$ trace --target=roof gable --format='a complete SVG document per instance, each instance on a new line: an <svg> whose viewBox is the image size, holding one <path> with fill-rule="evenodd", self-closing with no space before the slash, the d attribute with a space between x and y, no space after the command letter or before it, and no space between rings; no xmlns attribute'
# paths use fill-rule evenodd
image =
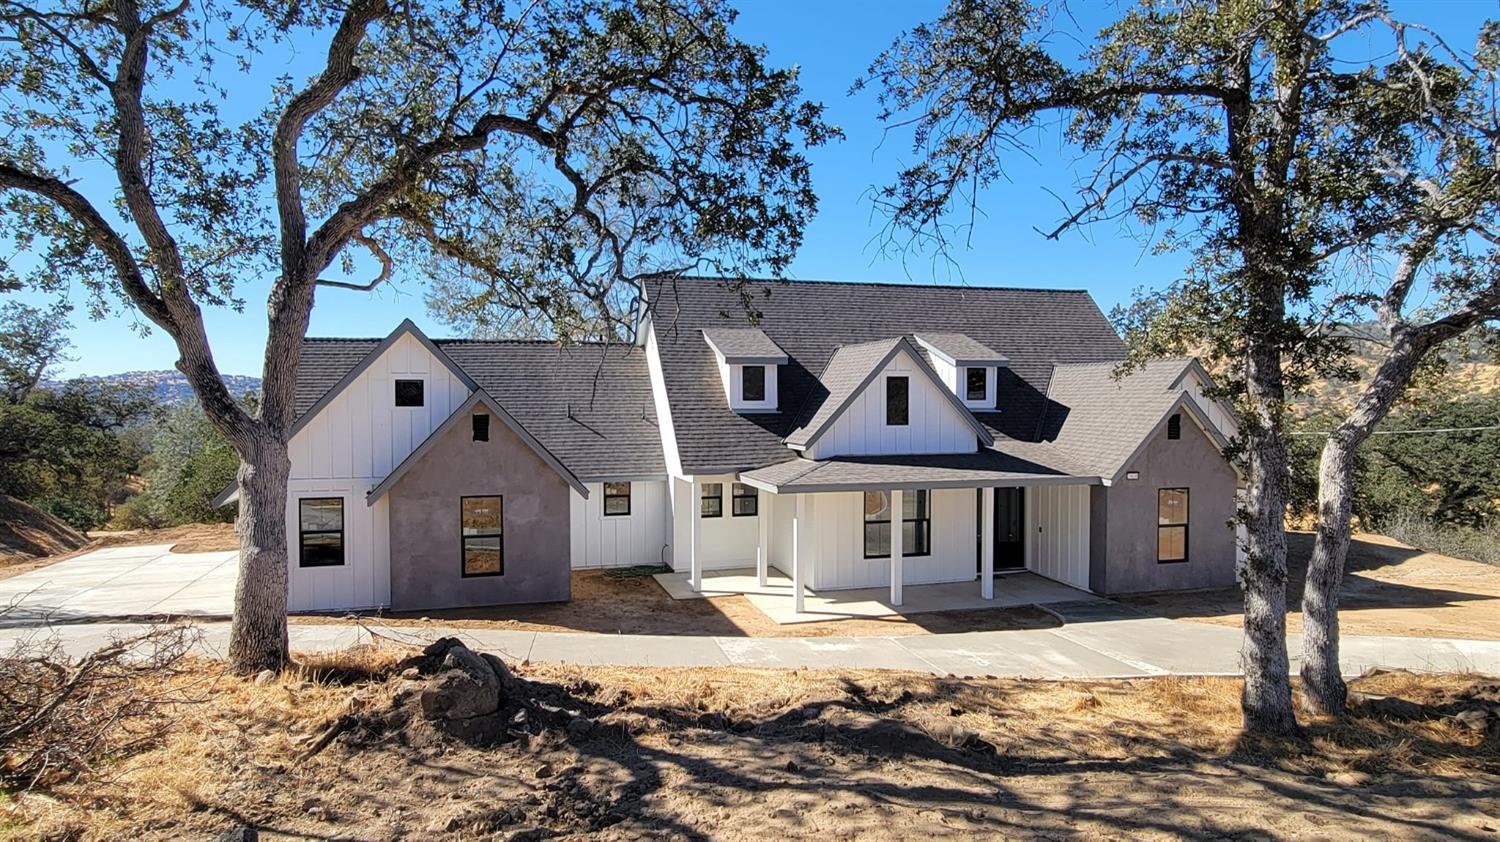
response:
<svg viewBox="0 0 1500 842"><path fill-rule="evenodd" d="M581 495L587 499L588 493L586 486L503 407L485 391L477 390L461 405L394 469L366 495L367 505L372 505L382 497L446 435L470 415L476 407L483 406L502 421L507 427Z"/></svg>
<svg viewBox="0 0 1500 842"><path fill-rule="evenodd" d="M835 353L818 379L827 391L823 396L812 395L802 414L804 419L786 439L786 445L799 449L810 449L830 430L834 429L838 421L899 356L908 359L913 370L926 381L972 430L979 441L986 446L993 444L993 437L946 386L910 340L905 336L842 347Z"/></svg>

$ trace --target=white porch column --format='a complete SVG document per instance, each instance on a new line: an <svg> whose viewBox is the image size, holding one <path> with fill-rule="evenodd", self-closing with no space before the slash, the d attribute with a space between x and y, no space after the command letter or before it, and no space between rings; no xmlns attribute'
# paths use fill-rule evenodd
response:
<svg viewBox="0 0 1500 842"><path fill-rule="evenodd" d="M903 592L903 542L904 524L903 491L896 489L889 493L890 506L891 540L890 600L892 605L898 607L902 604Z"/></svg>
<svg viewBox="0 0 1500 842"><path fill-rule="evenodd" d="M690 526L689 568L690 568L689 584L692 590L700 592L702 584L702 551L701 484L695 479L690 482L691 489L689 510Z"/></svg>
<svg viewBox="0 0 1500 842"><path fill-rule="evenodd" d="M770 523L773 516L770 507L773 498L769 493L763 490L757 490L757 515L759 531L757 558L757 578L758 586L763 588L767 586L768 572L768 559L770 539Z"/></svg>
<svg viewBox="0 0 1500 842"><path fill-rule="evenodd" d="M804 595L803 591L805 555L801 543L801 530L805 528L806 508L806 495L795 495L795 506L792 519L792 571L794 606L794 613L801 614L804 609Z"/></svg>
<svg viewBox="0 0 1500 842"><path fill-rule="evenodd" d="M982 490L981 521L981 568L980 573L982 598L989 600L994 598L994 551L995 547L994 520L996 490L992 487L986 487Z"/></svg>

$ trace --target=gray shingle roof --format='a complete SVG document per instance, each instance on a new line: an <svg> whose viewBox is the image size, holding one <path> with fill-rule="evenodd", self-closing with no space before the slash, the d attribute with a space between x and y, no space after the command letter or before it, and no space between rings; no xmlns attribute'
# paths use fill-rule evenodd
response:
<svg viewBox="0 0 1500 842"><path fill-rule="evenodd" d="M1063 458L1087 472L1109 479L1116 475L1144 438L1157 426L1182 396L1182 391L1170 388L1193 362L1189 357L1151 361L1119 381L1113 376L1118 363L1073 364L1056 367L1047 397L1049 408L1040 433Z"/></svg>
<svg viewBox="0 0 1500 842"><path fill-rule="evenodd" d="M741 479L750 483L774 486L779 493L857 490L872 486L883 488L920 488L973 487L987 485L1042 484L1077 480L1074 474L986 448L975 453L865 457L844 456L820 461L798 459L742 473Z"/></svg>
<svg viewBox="0 0 1500 842"><path fill-rule="evenodd" d="M836 349L823 370L818 374L816 382L804 399L802 411L795 427L786 439L787 444L804 446L828 424L856 393L862 389L901 345L902 337L891 338L843 346Z"/></svg>
<svg viewBox="0 0 1500 842"><path fill-rule="evenodd" d="M784 364L787 360L787 354L762 331L757 328L711 328L703 331L705 340L725 358L727 363L756 364Z"/></svg>
<svg viewBox="0 0 1500 842"><path fill-rule="evenodd" d="M962 333L943 333L926 332L916 334L915 339L931 353L940 354L950 365L963 366L994 366L1007 364L1008 360L1005 356Z"/></svg>
<svg viewBox="0 0 1500 842"><path fill-rule="evenodd" d="M660 432L656 423L644 351L631 345L586 343L565 346L543 341L434 340L434 344L480 385L568 468L584 480L656 476L665 474ZM383 340L375 339L308 339L304 341L296 395L298 416L308 410Z"/></svg>
<svg viewBox="0 0 1500 842"><path fill-rule="evenodd" d="M960 333L1010 359L1010 366L999 370L997 405L1002 411L975 415L1000 440L1035 441L1046 402L1045 395L1054 365L1123 359L1124 345L1086 291L897 284L680 278L648 283L675 435L685 471L690 474L743 470L786 461L789 453L782 441L796 426L805 400L821 388L816 377L839 347L915 333ZM792 358L779 372L778 412L740 416L729 409L711 349L701 340L701 329L752 327L743 300L749 300L758 317L752 322Z"/></svg>

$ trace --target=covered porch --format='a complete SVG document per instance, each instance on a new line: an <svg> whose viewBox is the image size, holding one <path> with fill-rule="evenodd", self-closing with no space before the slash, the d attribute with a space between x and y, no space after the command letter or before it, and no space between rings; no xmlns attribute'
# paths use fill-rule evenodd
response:
<svg viewBox="0 0 1500 842"><path fill-rule="evenodd" d="M688 524L674 554L674 572L658 578L672 595L742 594L780 622L1029 604L1080 599L1089 586L1090 489L1100 478L1071 475L989 449L976 453L835 458L817 461L800 459L737 474L736 493L756 494L756 518L726 541L718 529L705 538L700 481L678 481L679 523Z"/></svg>
<svg viewBox="0 0 1500 842"><path fill-rule="evenodd" d="M1002 574L987 596L971 581L905 586L901 605L892 604L889 588L865 588L819 591L804 589L799 609L791 575L771 566L763 583L754 567L706 572L699 588L694 589L686 572L659 573L653 577L673 599L682 600L739 595L778 625L858 618L877 619L939 612L1035 606L1098 599L1089 593L1026 571Z"/></svg>

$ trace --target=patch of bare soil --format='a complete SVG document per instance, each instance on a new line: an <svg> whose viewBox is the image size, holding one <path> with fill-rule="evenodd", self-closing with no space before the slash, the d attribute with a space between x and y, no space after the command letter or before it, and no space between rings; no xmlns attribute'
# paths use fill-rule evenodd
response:
<svg viewBox="0 0 1500 842"><path fill-rule="evenodd" d="M1340 609L1340 630L1350 634L1461 638L1500 640L1500 568L1424 551L1376 534L1360 534L1351 542ZM1122 602L1158 616L1238 627L1243 623L1243 597L1238 588L1207 591L1148 595L1120 598ZM1306 568L1312 549L1312 534L1292 531L1288 536L1289 579L1288 584L1288 630L1298 632L1303 627L1300 605Z"/></svg>
<svg viewBox="0 0 1500 842"><path fill-rule="evenodd" d="M900 636L966 631L1051 628L1061 624L1053 615L1034 607L1004 608L931 613L876 619L851 619L778 625L741 596L676 601L650 576L620 578L603 571L574 571L571 602L415 612L384 612L364 616L392 626L433 626L555 632L593 632L619 634L740 636L757 637ZM291 622L304 624L345 623L348 616L305 615L292 618Z"/></svg>
<svg viewBox="0 0 1500 842"><path fill-rule="evenodd" d="M213 552L239 549L239 542L233 523L211 523L207 524L188 524L158 529L90 532L90 536L96 543L90 548L171 544L171 551L177 553Z"/></svg>
<svg viewBox="0 0 1500 842"><path fill-rule="evenodd" d="M15 574L11 568L22 565L31 570L36 560L73 551L87 544L86 537L61 520L22 501L6 495L0 495L0 578Z"/></svg>
<svg viewBox="0 0 1500 842"><path fill-rule="evenodd" d="M524 664L502 672L479 656L442 651L415 660L368 650L317 659L296 671L254 680L230 676L212 661L175 678L211 701L180 706L166 740L37 796L16 797L0 820L0 834L83 840L203 838L236 826L253 826L266 838L455 839L943 838L1084 836L1170 838L1187 836L1477 838L1500 828L1500 732L1495 684L1467 676L1376 675L1355 681L1355 689L1384 700L1361 705L1345 722L1312 721L1303 741L1241 746L1235 680L1170 678L1055 683L866 672L611 668Z"/></svg>

